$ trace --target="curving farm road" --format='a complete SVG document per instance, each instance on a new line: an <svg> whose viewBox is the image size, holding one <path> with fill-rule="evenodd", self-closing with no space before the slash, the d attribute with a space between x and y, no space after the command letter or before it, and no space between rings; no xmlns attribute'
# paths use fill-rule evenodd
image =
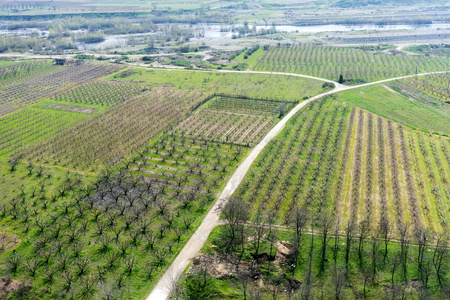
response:
<svg viewBox="0 0 450 300"><path fill-rule="evenodd" d="M171 265L155 286L146 300L163 300L168 299L173 289L174 284L189 264L192 259L197 256L207 239L212 230L219 224L219 217L221 213L221 208L226 204L228 200L240 184L250 167L264 147L274 138L279 134L291 117L295 115L299 110L308 104L322 97L346 90L358 88L372 85L416 76L420 76L432 74L446 73L450 71L422 73L421 74L404 76L353 86L345 86L329 80L305 75L286 73L268 72L248 71L244 72L240 71L222 71L221 72L253 73L262 74L271 74L302 77L316 79L335 83L336 88L330 91L320 94L300 103L296 106L282 119L275 126L251 152L237 168L224 189L219 198L207 214L199 227L183 248Z"/></svg>

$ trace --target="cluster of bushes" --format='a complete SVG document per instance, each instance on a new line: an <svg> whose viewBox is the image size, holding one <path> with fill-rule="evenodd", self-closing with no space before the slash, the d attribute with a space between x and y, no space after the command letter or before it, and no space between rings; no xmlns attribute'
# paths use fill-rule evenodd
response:
<svg viewBox="0 0 450 300"><path fill-rule="evenodd" d="M248 57L260 48L259 44L258 44L256 45L255 45L248 49L244 55L244 59L248 59Z"/></svg>

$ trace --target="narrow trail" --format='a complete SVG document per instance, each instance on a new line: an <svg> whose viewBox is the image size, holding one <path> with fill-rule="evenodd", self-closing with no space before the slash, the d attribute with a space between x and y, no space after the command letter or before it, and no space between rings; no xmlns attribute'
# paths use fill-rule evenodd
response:
<svg viewBox="0 0 450 300"><path fill-rule="evenodd" d="M239 185L243 179L250 167L264 147L282 131L288 121L302 108L312 102L323 97L345 90L354 89L410 77L444 73L450 72L450 71L432 72L404 76L353 86L346 86L330 80L305 75L286 73L270 72L248 71L239 71L221 70L220 72L266 74L293 76L315 79L328 82L332 82L337 86L333 90L320 94L302 102L296 106L281 120L272 128L258 145L254 147L250 153L245 159L237 168L218 199L209 211L196 231L189 240L150 293L146 300L163 300L168 299L177 280L187 267L192 259L197 256L211 232L215 227L221 224L219 219L222 209ZM215 71L205 71L208 72L217 72Z"/></svg>

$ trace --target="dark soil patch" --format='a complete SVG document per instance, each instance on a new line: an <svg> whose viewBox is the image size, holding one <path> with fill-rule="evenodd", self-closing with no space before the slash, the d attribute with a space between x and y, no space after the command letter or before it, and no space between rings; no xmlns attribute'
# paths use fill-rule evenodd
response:
<svg viewBox="0 0 450 300"><path fill-rule="evenodd" d="M132 70L128 70L123 72L119 75L119 78L125 78L130 76L135 73L137 73L136 71Z"/></svg>

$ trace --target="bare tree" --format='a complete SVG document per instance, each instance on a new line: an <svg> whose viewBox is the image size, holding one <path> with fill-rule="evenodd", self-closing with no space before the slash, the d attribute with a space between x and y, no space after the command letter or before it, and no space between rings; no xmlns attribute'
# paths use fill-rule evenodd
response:
<svg viewBox="0 0 450 300"><path fill-rule="evenodd" d="M251 228L251 232L253 236L253 246L255 253L254 252L254 257L258 257L259 253L259 249L260 247L261 241L267 230L265 227L263 214L261 209L258 209L258 211L255 216Z"/></svg>
<svg viewBox="0 0 450 300"><path fill-rule="evenodd" d="M443 234L438 236L436 245L433 256L433 262L438 280L440 286L442 287L443 284L442 279L442 268L446 263L447 261L446 256L447 258L448 248L448 241L446 235L443 235Z"/></svg>
<svg viewBox="0 0 450 300"><path fill-rule="evenodd" d="M343 298L343 290L345 287L347 283L346 277L346 270L345 268L338 265L334 265L332 269L331 284L332 282L334 299L338 300Z"/></svg>
<svg viewBox="0 0 450 300"><path fill-rule="evenodd" d="M295 206L289 219L289 224L288 224L295 232L295 237L296 255L297 258L298 254L299 249L300 251L301 240L301 236L304 229L309 218L309 214L306 208L304 207L299 206Z"/></svg>
<svg viewBox="0 0 450 300"><path fill-rule="evenodd" d="M227 247L233 249L236 242L240 242L243 238L243 228L249 216L249 206L244 202L239 199L235 198L231 198L225 206L222 211L226 220L227 220L225 237L227 241Z"/></svg>
<svg viewBox="0 0 450 300"><path fill-rule="evenodd" d="M345 229L346 237L346 243L345 256L345 260L346 276L348 273L348 266L350 254L352 239L353 241L354 231L354 227L353 223L349 220Z"/></svg>
<svg viewBox="0 0 450 300"><path fill-rule="evenodd" d="M16 170L17 167L20 162L20 159L23 157L20 155L12 155L14 156L10 156L7 162L10 167L10 171L12 172Z"/></svg>
<svg viewBox="0 0 450 300"><path fill-rule="evenodd" d="M384 260L388 259L387 258L388 252L388 246L391 236L391 230L389 220L386 218L381 218L379 228L380 233L384 241L385 246L384 249Z"/></svg>
<svg viewBox="0 0 450 300"><path fill-rule="evenodd" d="M319 273L321 274L325 271L326 251L328 243L328 235L329 231L331 228L333 220L329 213L325 210L323 211L322 211L319 217L320 227L321 225L322 241L321 249L320 264Z"/></svg>

